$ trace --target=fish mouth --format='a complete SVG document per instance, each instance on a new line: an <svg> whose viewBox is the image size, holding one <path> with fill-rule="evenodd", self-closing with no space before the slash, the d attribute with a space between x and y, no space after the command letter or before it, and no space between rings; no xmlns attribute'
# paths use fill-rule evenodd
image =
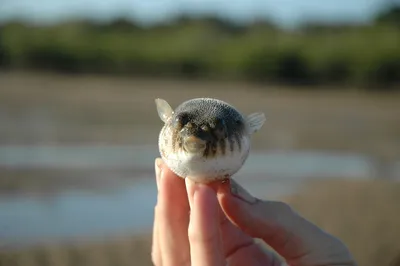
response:
<svg viewBox="0 0 400 266"><path fill-rule="evenodd" d="M185 150L186 151L190 153L195 153L195 154L199 153L203 153L206 148L207 144L207 141L206 141L194 136L189 136L183 139L183 147Z"/></svg>

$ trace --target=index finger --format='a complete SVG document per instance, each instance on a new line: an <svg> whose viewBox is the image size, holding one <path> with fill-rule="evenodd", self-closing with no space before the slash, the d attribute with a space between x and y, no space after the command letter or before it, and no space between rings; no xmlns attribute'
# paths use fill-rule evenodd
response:
<svg viewBox="0 0 400 266"><path fill-rule="evenodd" d="M219 214L219 204L216 193L215 191L203 184L191 184L194 186L188 192L194 194L188 198L192 198L191 207L191 212L188 233L190 245L191 261L191 266L225 266L225 261L220 229ZM192 182L188 178L186 182Z"/></svg>
<svg viewBox="0 0 400 266"><path fill-rule="evenodd" d="M256 199L237 183L233 181L231 187L225 186L221 186L220 201L222 208L229 219L246 233L253 237L262 239L285 259L289 265L356 265L346 246L338 239L326 232L297 213L288 205L282 202L266 201Z"/></svg>
<svg viewBox="0 0 400 266"><path fill-rule="evenodd" d="M159 186L158 200L156 210L157 214L156 217L158 238L163 266L187 265L190 259L189 244L187 233L187 231L189 220L188 214L189 210L189 205L184 180L176 175L164 164L161 171Z"/></svg>

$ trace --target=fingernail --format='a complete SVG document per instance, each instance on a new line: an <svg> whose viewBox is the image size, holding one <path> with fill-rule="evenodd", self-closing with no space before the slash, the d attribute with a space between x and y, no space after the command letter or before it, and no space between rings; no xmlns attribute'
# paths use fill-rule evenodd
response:
<svg viewBox="0 0 400 266"><path fill-rule="evenodd" d="M230 182L231 184L231 193L236 197L248 203L253 204L257 202L257 198L254 197L247 191L234 180L232 178Z"/></svg>
<svg viewBox="0 0 400 266"><path fill-rule="evenodd" d="M194 199L194 195L196 188L196 183L190 179L186 177L185 179L186 189L187 191L189 204L191 209L192 209L193 199Z"/></svg>
<svg viewBox="0 0 400 266"><path fill-rule="evenodd" d="M162 172L163 160L160 158L156 158L155 161L155 169L156 177L157 189L159 189L159 186Z"/></svg>

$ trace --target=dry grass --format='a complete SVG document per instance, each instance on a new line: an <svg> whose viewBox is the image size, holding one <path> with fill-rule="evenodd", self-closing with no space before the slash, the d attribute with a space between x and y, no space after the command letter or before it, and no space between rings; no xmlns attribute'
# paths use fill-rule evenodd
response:
<svg viewBox="0 0 400 266"><path fill-rule="evenodd" d="M297 195L290 198L289 201L292 206L304 216L332 234L337 236L346 243L361 266L389 265L390 261L394 261L396 256L400 256L400 183L396 183L380 181L327 181L323 182L317 182L308 186ZM397 263L392 265L400 265L400 257Z"/></svg>
<svg viewBox="0 0 400 266"><path fill-rule="evenodd" d="M124 239L109 239L103 242L99 241L93 242L84 241L77 243L60 244L44 245L36 247L31 247L18 250L6 250L0 251L0 266L91 266L126 266L130 265L145 266L151 265L150 249L151 245L149 237L132 237Z"/></svg>
<svg viewBox="0 0 400 266"><path fill-rule="evenodd" d="M300 213L324 229L342 239L348 246L361 266L400 266L400 260L400 183L394 183L378 181L329 181L327 182L313 183L307 186L296 195L286 200ZM108 240L104 242L83 242L79 244L68 244L50 245L18 250L1 250L0 255L0 266L7 266L95 266L125 266L132 265L143 266L152 265L150 259L150 236Z"/></svg>

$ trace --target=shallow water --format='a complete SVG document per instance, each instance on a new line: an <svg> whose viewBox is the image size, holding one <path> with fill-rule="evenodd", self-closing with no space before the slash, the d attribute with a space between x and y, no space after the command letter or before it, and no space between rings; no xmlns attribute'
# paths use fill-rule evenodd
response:
<svg viewBox="0 0 400 266"><path fill-rule="evenodd" d="M98 236L123 233L127 230L131 233L138 233L148 229L153 216L153 208L156 197L156 189L153 179L136 180L132 186L101 194L93 192L68 190L58 193L50 198L14 197L0 198L0 239L10 245L32 243L57 239L68 239L76 237Z"/></svg>
<svg viewBox="0 0 400 266"><path fill-rule="evenodd" d="M0 167L20 169L56 169L61 172L67 172L73 169L97 170L107 169L107 178L113 179L113 169L117 172L122 169L130 171L132 178L122 186L117 186L105 192L98 192L82 190L65 190L46 197L37 197L29 195L0 196L0 245L13 245L28 244L57 239L68 239L78 237L98 237L110 235L142 233L152 228L153 210L156 199L156 188L152 172L154 159L158 155L156 147L44 147L9 147L0 147ZM370 158L356 155L332 154L310 152L272 152L268 153L252 153L245 165L235 178L252 193L259 197L274 199L293 193L301 182L309 178L343 177L348 178L371 178L373 174ZM143 170L147 173L143 177ZM140 176L134 176L140 172Z"/></svg>
<svg viewBox="0 0 400 266"><path fill-rule="evenodd" d="M17 168L39 168L67 170L76 169L133 169L136 171L153 169L154 159L159 156L158 151L156 146L137 146L133 147L123 146L86 146L68 147L46 146L35 147L15 146L0 147L0 167ZM261 174L269 176L273 176L277 175L281 178L317 177L330 176L351 178L352 177L372 177L371 158L356 154L334 153L327 153L311 151L299 152L292 151L288 152L280 151L273 151L271 152L252 152L240 173L251 174Z"/></svg>
<svg viewBox="0 0 400 266"><path fill-rule="evenodd" d="M78 191L64 191L44 200L39 198L30 198L16 197L0 198L0 235L1 243L9 246L30 244L56 240L69 240L78 237L102 237L126 234L129 235L142 233L150 230L152 226L153 212L156 201L156 185L152 178L136 180L132 186L101 194ZM267 194L269 198L275 198L281 195L290 194L294 188L294 184L283 184L271 181L260 190L259 185L249 184L246 188L256 195L263 196Z"/></svg>

